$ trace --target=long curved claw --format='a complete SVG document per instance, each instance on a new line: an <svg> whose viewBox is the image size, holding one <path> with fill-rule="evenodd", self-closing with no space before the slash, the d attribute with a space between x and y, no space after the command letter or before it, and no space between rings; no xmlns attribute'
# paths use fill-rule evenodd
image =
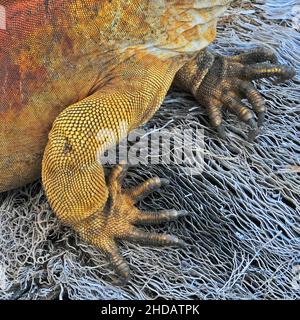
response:
<svg viewBox="0 0 300 320"><path fill-rule="evenodd" d="M225 128L222 124L218 126L217 125L216 129L218 133L218 134L221 138L225 140L227 139L227 135L225 129Z"/></svg>
<svg viewBox="0 0 300 320"><path fill-rule="evenodd" d="M250 127L250 129L248 133L248 141L250 142L254 141L259 131L259 129L255 120L253 119L255 118L250 118L252 119L249 119L247 123Z"/></svg>
<svg viewBox="0 0 300 320"><path fill-rule="evenodd" d="M112 247L111 251L107 252L106 254L113 268L118 276L118 281L117 279L116 284L122 285L122 286L126 284L130 279L130 270L128 265L124 258L121 256L117 247L114 243Z"/></svg>
<svg viewBox="0 0 300 320"><path fill-rule="evenodd" d="M254 111L258 118L258 127L261 127L263 124L266 111L265 103L264 100L260 94L255 88L252 84L246 81L241 81L237 83L237 87L242 97L246 98L252 106Z"/></svg>
<svg viewBox="0 0 300 320"><path fill-rule="evenodd" d="M296 75L296 70L294 68L289 66L285 66L285 69L283 73L282 71L281 77L280 75L278 79L273 82L275 83L281 83L286 81L287 80L294 78Z"/></svg>
<svg viewBox="0 0 300 320"><path fill-rule="evenodd" d="M266 112L262 112L258 114L258 126L259 128L263 126L265 119Z"/></svg>
<svg viewBox="0 0 300 320"><path fill-rule="evenodd" d="M219 137L225 140L226 140L227 137L225 129L222 123L222 103L218 100L213 98L213 99L208 98L206 103L206 107L208 112L208 116L210 120L211 125L217 130Z"/></svg>
<svg viewBox="0 0 300 320"><path fill-rule="evenodd" d="M253 125L254 116L252 112L248 109L246 105L239 99L237 95L232 92L230 92L226 90L222 96L221 98L223 102L225 107L229 109L230 111L238 116L240 120L250 125Z"/></svg>
<svg viewBox="0 0 300 320"><path fill-rule="evenodd" d="M248 120L247 123L250 127L252 131L253 130L257 130L257 125L254 119L255 118L252 118Z"/></svg>

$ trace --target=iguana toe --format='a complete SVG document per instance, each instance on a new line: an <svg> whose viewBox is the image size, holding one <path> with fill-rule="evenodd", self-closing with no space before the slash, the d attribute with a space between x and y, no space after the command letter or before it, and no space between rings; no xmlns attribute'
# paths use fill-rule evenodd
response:
<svg viewBox="0 0 300 320"><path fill-rule="evenodd" d="M288 66L278 64L277 58L273 51L262 48L253 49L246 53L230 57L226 57L208 52L199 54L196 58L181 69L176 76L176 83L184 89L189 88L199 103L207 108L209 116L212 126L216 128L219 134L222 138L226 138L225 130L222 124L222 107L237 115L239 119L250 126L249 135L249 140L253 140L259 131L259 128L263 125L266 112L265 101L252 83L253 80L265 78L277 78L279 82L293 78L296 74L294 69ZM245 98L252 107L252 111L244 102Z"/></svg>
<svg viewBox="0 0 300 320"><path fill-rule="evenodd" d="M265 101L251 82L256 79L276 77L281 81L294 77L295 73L294 69L290 67L277 64L277 60L274 54L266 50L259 49L252 50L248 53L233 57L227 57L217 56L211 69L204 80L197 93L198 101L203 101L208 106L208 110L212 125L218 128L219 134L223 137L225 136L224 131L220 130L220 126L222 122L221 109L223 107L235 114L244 122L250 126L249 135L249 140L253 140L259 131L258 129L263 125L266 112ZM245 98L252 107L252 111L243 101ZM263 62L265 60L270 62ZM257 119L255 121L255 114Z"/></svg>
<svg viewBox="0 0 300 320"><path fill-rule="evenodd" d="M187 214L185 211L165 210L158 212L143 212L133 205L152 191L169 182L166 179L152 178L131 189L125 190L122 187L122 181L126 173L126 165L119 165L112 169L108 182L109 194L109 199L108 204L102 217L105 221L98 225L94 225L94 232L98 236L89 240L99 248L106 253L113 268L118 275L120 280L119 284L124 284L129 280L130 274L128 265L124 258L121 256L117 247L116 241L121 240L128 240L147 245L160 246L172 246L185 247L185 242L174 236L166 234L161 234L150 232L146 232L139 229L134 225L146 225L172 221L184 216Z"/></svg>

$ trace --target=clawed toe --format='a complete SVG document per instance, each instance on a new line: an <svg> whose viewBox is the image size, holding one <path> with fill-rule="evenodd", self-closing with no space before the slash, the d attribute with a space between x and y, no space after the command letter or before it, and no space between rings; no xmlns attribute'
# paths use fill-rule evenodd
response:
<svg viewBox="0 0 300 320"><path fill-rule="evenodd" d="M182 240L174 236L166 234L159 234L150 232L146 232L138 229L137 228L133 228L131 232L127 235L125 239L128 240L134 241L145 245L158 246L166 246L185 247L186 243Z"/></svg>
<svg viewBox="0 0 300 320"><path fill-rule="evenodd" d="M251 65L245 66L241 71L241 78L248 80L256 80L266 78L276 77L279 78L275 81L279 83L280 83L292 78L296 75L294 68L288 66L284 66L279 64L274 65L276 64L260 63L262 64Z"/></svg>
<svg viewBox="0 0 300 320"><path fill-rule="evenodd" d="M254 80L265 78L275 78L280 82L294 77L296 73L292 67L279 64L276 54L271 50L263 48L255 48L245 53L233 56L225 57L219 54L215 54L206 50L201 52L193 59L182 67L176 75L175 80L175 84L184 90L191 92L197 101L207 109L211 124L217 130L218 135L225 140L227 136L222 123L222 108L227 109L238 116L238 118L250 126L249 140L253 140L263 125L266 112L265 101L251 82ZM252 107L252 111L243 101L245 98Z"/></svg>
<svg viewBox="0 0 300 320"><path fill-rule="evenodd" d="M111 250L106 252L106 254L110 262L112 267L115 271L118 276L118 278L115 282L120 285L125 285L130 279L130 270L128 265L124 258L120 255L119 251L115 243L113 243Z"/></svg>
<svg viewBox="0 0 300 320"><path fill-rule="evenodd" d="M184 210L179 211L173 210L162 210L164 211L156 212L141 212L139 216L137 218L135 223L141 225L145 225L158 224L172 221L177 220L177 219L188 215L188 212Z"/></svg>
<svg viewBox="0 0 300 320"><path fill-rule="evenodd" d="M288 66L279 65L275 54L270 50L258 48L240 55L231 57L216 56L213 64L210 68L201 84L194 93L197 100L202 104L207 107L208 113L212 126L216 128L219 136L224 139L227 137L222 122L222 108L227 109L238 116L240 120L250 126L248 137L248 141L253 141L262 126L263 126L266 112L266 106L263 98L251 82L258 79L276 77L280 82L294 77L296 73L294 69ZM243 101L245 98L252 107L252 111Z"/></svg>
<svg viewBox="0 0 300 320"><path fill-rule="evenodd" d="M135 203L141 200L147 196L149 195L149 193L163 186L165 186L169 184L169 180L164 178L154 177L155 178L151 178L140 184L139 185L132 188L127 191L126 194L133 199Z"/></svg>
<svg viewBox="0 0 300 320"><path fill-rule="evenodd" d="M273 50L267 49L263 47L259 47L248 50L246 53L239 54L232 57L228 57L228 61L229 60L233 62L236 62L244 64L255 64L268 61L273 64L277 64L278 63L278 59L276 55Z"/></svg>
<svg viewBox="0 0 300 320"><path fill-rule="evenodd" d="M127 167L125 164L121 164L112 169L109 179L108 185L110 194L110 204L107 210L105 221L101 223L101 230L97 230L100 237L94 237L92 242L106 253L118 277L118 284L124 285L128 282L130 275L130 271L127 263L124 258L120 255L116 243L117 240L128 240L147 245L160 246L168 246L185 247L186 245L184 241L174 236L166 234L159 234L151 232L147 232L138 229L135 225L147 225L173 221L179 218L187 215L187 211L165 210L158 212L143 212L134 206L135 203L143 198L150 192L170 182L166 179L161 179L157 177L152 178L128 190L123 190L122 185L122 181L126 173Z"/></svg>

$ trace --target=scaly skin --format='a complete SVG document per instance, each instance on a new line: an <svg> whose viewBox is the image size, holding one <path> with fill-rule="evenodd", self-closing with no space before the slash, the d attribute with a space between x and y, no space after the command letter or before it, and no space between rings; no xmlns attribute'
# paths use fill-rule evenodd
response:
<svg viewBox="0 0 300 320"><path fill-rule="evenodd" d="M0 191L12 189L34 180L39 176L43 154L42 175L43 185L52 208L61 221L74 229L85 239L106 253L118 274L125 280L129 278L129 269L123 258L118 254L116 239L128 239L156 245L184 245L182 241L173 236L145 233L137 229L134 225L169 221L182 216L184 212L166 211L159 213L143 213L134 206L138 199L146 192L160 186L164 181L154 178L130 190L122 190L121 185L123 166L118 166L113 170L107 184L98 156L113 144L117 142L131 130L147 122L159 107L175 77L177 85L193 94L198 101L207 107L213 125L224 135L221 125L220 109L222 104L235 112L254 127L253 117L240 101L244 95L252 103L261 123L264 110L262 99L250 84L250 80L268 76L293 77L293 70L278 65L273 54L260 50L236 57L224 58L205 51L205 47L215 38L217 17L225 10L232 0L160 0L156 1L136 0L127 1L115 0L82 0L32 1L8 0L1 2L7 12L7 30L0 30L0 138ZM267 61L274 64L259 64Z"/></svg>
<svg viewBox="0 0 300 320"><path fill-rule="evenodd" d="M238 116L241 120L250 125L249 140L253 140L258 132L259 128L263 125L266 109L264 101L251 82L251 80L273 77L279 77L278 81L283 81L294 77L295 73L294 69L290 67L279 65L277 58L272 51L261 48L251 49L246 53L230 57L225 57L202 50L198 55L183 66L176 75L175 82L181 88L193 94L196 100L201 104L207 108L208 113L212 126L216 128L220 136L225 139L226 135L225 130L222 124L222 107L226 108ZM242 101L242 99L247 99L253 108L253 113ZM255 119L255 114L257 117L257 123Z"/></svg>
<svg viewBox="0 0 300 320"><path fill-rule="evenodd" d="M200 50L211 42L215 36L216 17L225 9L221 6L213 8L208 16L206 8L199 10L204 24L199 27L193 27L196 23L191 15L194 11L186 11L186 1L157 1L135 0L128 1L66 0L47 1L39 0L22 1L18 0L2 0L1 4L6 10L7 30L0 29L0 137L5 137L0 144L0 191L15 188L36 179L39 175L42 156L53 121L66 107L83 99L104 87L118 85L119 79L127 66L122 63L134 55L139 62L128 67L133 72L145 69L141 64L147 60L156 60L156 66L174 63L170 78L196 50ZM212 1L200 1L202 6ZM229 3L221 0L215 3Z"/></svg>

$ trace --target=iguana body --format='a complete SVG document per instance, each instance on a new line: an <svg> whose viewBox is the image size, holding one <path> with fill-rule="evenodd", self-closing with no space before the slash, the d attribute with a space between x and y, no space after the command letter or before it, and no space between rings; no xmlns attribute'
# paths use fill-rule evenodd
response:
<svg viewBox="0 0 300 320"><path fill-rule="evenodd" d="M176 218L183 213L171 211L144 214L133 205L147 189L162 185L157 177L129 191L122 190L120 185L123 167L118 165L113 171L107 184L97 155L119 140L131 130L147 122L159 107L175 77L178 86L193 93L198 100L206 105L213 124L223 136L221 106L224 105L254 127L254 115L240 102L243 95L251 102L261 123L265 111L262 99L250 84L249 80L269 76L291 77L294 73L291 69L277 65L273 54L264 50L258 50L244 55L228 58L217 56L203 50L215 37L217 19L231 2L230 0L171 0L150 1L142 0L83 0L31 1L9 0L0 2L6 9L6 30L0 30L0 139L0 191L12 189L34 180L39 176L43 156L42 180L48 199L57 216L66 224L70 225L86 240L94 244L108 255L118 273L127 279L129 272L128 267L118 252L114 239L130 239L149 243L165 245L184 244L173 236L145 233L136 228L134 224L168 221ZM110 129L117 141L109 140L106 135L101 133L103 129ZM268 60L274 64L261 64ZM125 133L120 129L125 124Z"/></svg>

